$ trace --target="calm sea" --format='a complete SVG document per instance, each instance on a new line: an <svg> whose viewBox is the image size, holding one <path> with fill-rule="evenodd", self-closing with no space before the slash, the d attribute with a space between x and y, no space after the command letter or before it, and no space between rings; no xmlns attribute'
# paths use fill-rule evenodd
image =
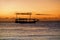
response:
<svg viewBox="0 0 60 40"><path fill-rule="evenodd" d="M35 23L22 23L24 24L20 23L0 23L0 40L60 40L60 22L39 22Z"/></svg>

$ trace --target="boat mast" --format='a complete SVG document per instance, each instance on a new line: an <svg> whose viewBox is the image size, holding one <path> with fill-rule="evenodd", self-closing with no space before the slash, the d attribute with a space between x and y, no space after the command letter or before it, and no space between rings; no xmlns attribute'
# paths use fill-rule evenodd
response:
<svg viewBox="0 0 60 40"><path fill-rule="evenodd" d="M29 20L30 22L31 17L31 13L28 15L30 15Z"/></svg>

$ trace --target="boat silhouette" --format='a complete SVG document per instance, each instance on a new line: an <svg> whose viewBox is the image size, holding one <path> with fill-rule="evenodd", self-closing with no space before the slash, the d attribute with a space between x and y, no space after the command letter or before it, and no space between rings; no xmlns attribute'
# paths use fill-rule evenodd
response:
<svg viewBox="0 0 60 40"><path fill-rule="evenodd" d="M15 23L36 23L37 21L37 19L31 18L32 13L16 13L16 16ZM29 15L29 18L21 18L17 16L20 15Z"/></svg>

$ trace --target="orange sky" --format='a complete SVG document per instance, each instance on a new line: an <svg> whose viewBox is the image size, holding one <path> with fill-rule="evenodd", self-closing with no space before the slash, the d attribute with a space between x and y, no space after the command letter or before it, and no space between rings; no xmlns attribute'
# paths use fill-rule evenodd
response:
<svg viewBox="0 0 60 40"><path fill-rule="evenodd" d="M0 0L0 17L11 17L12 16L12 17L15 15L16 12L19 12L20 13L20 12L32 12L34 15L35 13L40 13L40 14L52 14L50 16L53 16L54 17L54 16L57 16L60 15L60 0ZM45 15L42 15L45 16ZM47 15L46 16L48 17ZM53 15L55 15L53 16Z"/></svg>

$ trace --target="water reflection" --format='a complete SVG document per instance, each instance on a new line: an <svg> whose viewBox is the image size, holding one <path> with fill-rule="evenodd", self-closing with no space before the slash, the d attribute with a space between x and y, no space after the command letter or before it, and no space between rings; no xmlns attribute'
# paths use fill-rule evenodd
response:
<svg viewBox="0 0 60 40"><path fill-rule="evenodd" d="M39 22L41 23L31 24L27 24L13 23L0 23L0 39L3 40L60 40L60 23L58 22Z"/></svg>

